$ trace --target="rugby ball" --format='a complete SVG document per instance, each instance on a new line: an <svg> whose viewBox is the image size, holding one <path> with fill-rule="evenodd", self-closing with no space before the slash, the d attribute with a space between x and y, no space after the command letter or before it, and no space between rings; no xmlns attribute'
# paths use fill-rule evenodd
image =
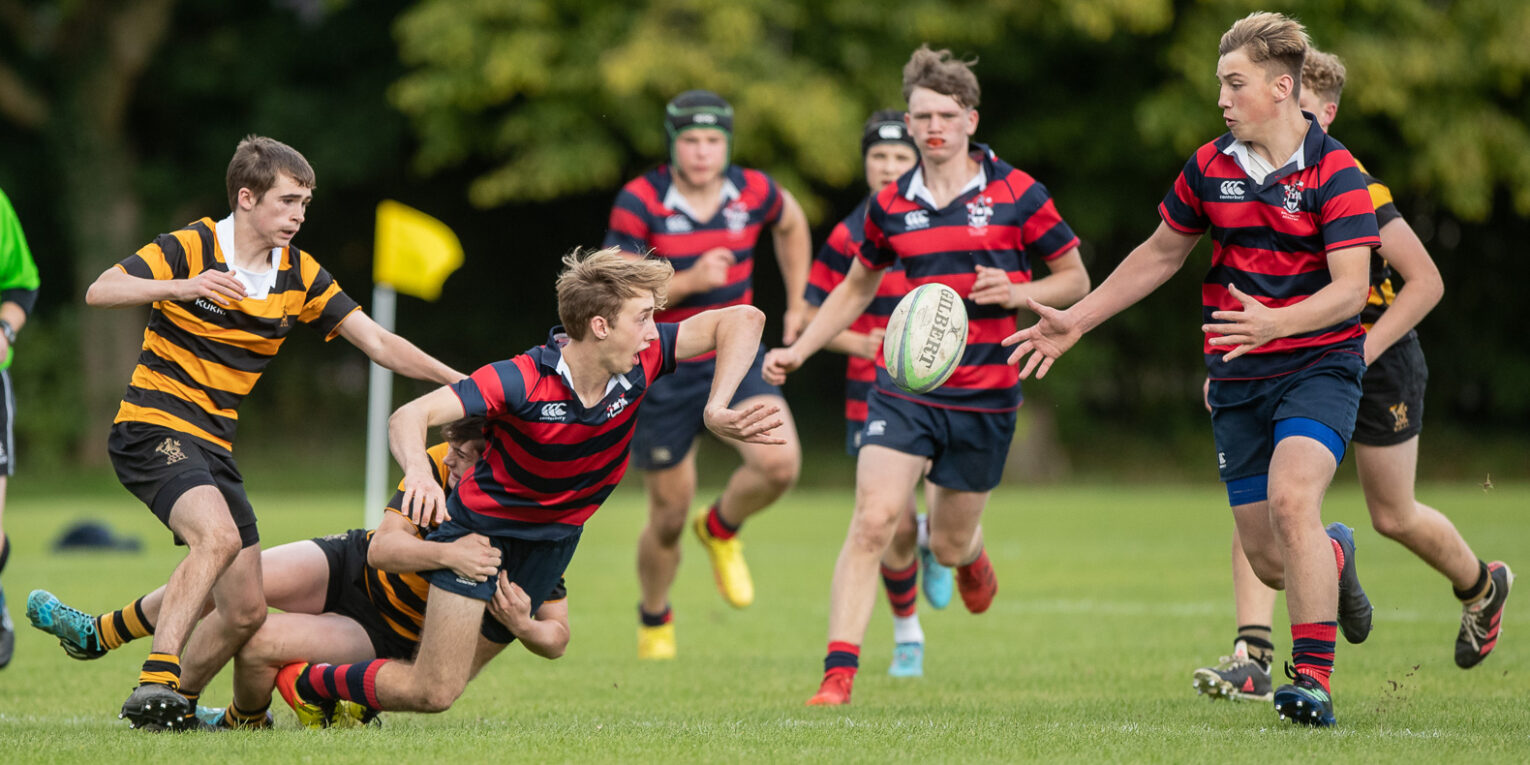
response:
<svg viewBox="0 0 1530 765"><path fill-rule="evenodd" d="M883 342L883 355L887 371L898 388L911 393L921 394L933 391L946 382L959 364L965 352L968 333L968 318L962 298L954 289L942 283L929 283L917 287L902 298L891 315Z"/></svg>

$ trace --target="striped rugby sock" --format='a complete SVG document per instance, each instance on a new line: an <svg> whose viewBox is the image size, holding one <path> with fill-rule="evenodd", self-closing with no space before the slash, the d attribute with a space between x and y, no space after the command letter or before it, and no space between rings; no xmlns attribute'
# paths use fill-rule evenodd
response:
<svg viewBox="0 0 1530 765"><path fill-rule="evenodd" d="M168 686L173 689L178 689L181 671L178 654L151 653L142 666L139 679L139 684L159 684Z"/></svg>
<svg viewBox="0 0 1530 765"><path fill-rule="evenodd" d="M1337 631L1337 621L1293 624L1291 628L1293 643L1293 661L1295 673L1306 675L1317 681L1325 691L1330 691L1330 676L1333 670Z"/></svg>
<svg viewBox="0 0 1530 765"><path fill-rule="evenodd" d="M918 565L917 560L902 570L892 569L885 565L881 565L881 575L894 617L907 617L915 614L917 598L917 581Z"/></svg>
<svg viewBox="0 0 1530 765"><path fill-rule="evenodd" d="M825 678L837 674L842 674L853 680L858 668L860 645L839 641L830 641L828 645L828 649L824 664Z"/></svg>
<svg viewBox="0 0 1530 765"><path fill-rule="evenodd" d="M728 523L719 513L720 499L711 505L707 514L705 523L709 534L716 539L725 541L734 538L737 534L742 524L733 525Z"/></svg>
<svg viewBox="0 0 1530 765"><path fill-rule="evenodd" d="M98 639L101 649L113 650L135 639L154 635L154 625L150 623L142 607L143 598L139 597L115 612L98 616L96 622Z"/></svg>
<svg viewBox="0 0 1530 765"><path fill-rule="evenodd" d="M391 659L375 659L367 662L339 665L323 663L310 664L305 671L299 674L296 683L297 694L306 699L347 700L360 703L378 711L382 708L376 696L375 679L380 668Z"/></svg>

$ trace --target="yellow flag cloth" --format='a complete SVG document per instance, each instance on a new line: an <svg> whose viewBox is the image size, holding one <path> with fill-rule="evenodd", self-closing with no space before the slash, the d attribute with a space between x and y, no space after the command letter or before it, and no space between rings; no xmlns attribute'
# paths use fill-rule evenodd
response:
<svg viewBox="0 0 1530 765"><path fill-rule="evenodd" d="M463 251L459 239L451 229L440 221L420 211L392 200L384 200L378 204L374 264L374 282L391 285L398 292L429 300L437 300L446 277L459 267L463 260Z"/></svg>

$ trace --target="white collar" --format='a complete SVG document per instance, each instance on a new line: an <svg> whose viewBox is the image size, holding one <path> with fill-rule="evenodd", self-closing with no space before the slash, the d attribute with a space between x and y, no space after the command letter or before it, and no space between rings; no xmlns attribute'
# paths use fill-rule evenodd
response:
<svg viewBox="0 0 1530 765"><path fill-rule="evenodd" d="M685 197L678 190L678 185L672 177L671 182L662 201L664 207L671 210L684 213L699 223L705 223L697 215ZM732 180L725 175L720 190L720 200L724 204L740 197L741 193Z"/></svg>
<svg viewBox="0 0 1530 765"><path fill-rule="evenodd" d="M567 363L561 351L555 368L571 391L577 396L577 391L572 376L571 370ZM607 383L603 396L608 394L619 385L628 390L633 386L624 376L613 374Z"/></svg>
<svg viewBox="0 0 1530 765"><path fill-rule="evenodd" d="M235 237L234 232L235 226L233 213L215 224L215 233L218 245L231 272L245 287L248 298L264 299L274 285L280 264L281 248L272 248L270 255L270 268L262 273L253 272L238 266L236 262Z"/></svg>
<svg viewBox="0 0 1530 765"><path fill-rule="evenodd" d="M1270 174L1295 163L1295 170L1305 169L1305 149L1306 137L1304 133L1303 139L1294 152L1286 161L1275 167L1270 167L1268 162L1251 150L1247 144L1235 138L1222 152L1233 157L1248 176L1257 184L1262 185ZM1313 127L1309 119L1309 130Z"/></svg>
<svg viewBox="0 0 1530 765"><path fill-rule="evenodd" d="M938 208L931 193L923 181L922 164L916 167L904 196L910 201L923 200L932 208ZM969 181L952 199L958 198L972 190L980 190L986 187L986 170L980 162L977 172Z"/></svg>

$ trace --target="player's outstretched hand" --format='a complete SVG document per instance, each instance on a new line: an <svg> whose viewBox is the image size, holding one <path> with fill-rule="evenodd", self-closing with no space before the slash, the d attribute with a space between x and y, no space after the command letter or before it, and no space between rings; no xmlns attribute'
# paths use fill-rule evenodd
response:
<svg viewBox="0 0 1530 765"><path fill-rule="evenodd" d="M1014 293L1013 286L1005 269L979 265L976 268L976 276L968 296L974 303L981 305L999 305L1006 308L1013 308Z"/></svg>
<svg viewBox="0 0 1530 765"><path fill-rule="evenodd" d="M785 439L772 435L772 431L784 423L779 416L780 406L758 403L741 410L708 405L704 411L704 421L707 427L718 436L748 443L771 444L785 444Z"/></svg>
<svg viewBox="0 0 1530 765"><path fill-rule="evenodd" d="M204 297L220 306L227 307L233 303L243 299L246 295L246 289L236 276L226 271L208 270L196 276L183 281L180 300L193 300Z"/></svg>
<svg viewBox="0 0 1530 765"><path fill-rule="evenodd" d="M450 520L450 516L446 509L445 495L440 485L433 476L426 472L422 471L416 474L406 473L404 480L404 495L402 499L402 511L407 518L421 528L429 528L446 520Z"/></svg>
<svg viewBox="0 0 1530 765"><path fill-rule="evenodd" d="M1067 312L1049 307L1027 298L1027 309L1039 316L1036 323L1003 339L1000 345L1017 347L1008 359L1008 363L1019 364L1024 358L1024 364L1020 370L1020 379L1028 379L1034 370L1037 379L1043 378L1051 367L1054 361L1075 344L1082 334L1076 319Z"/></svg>
<svg viewBox="0 0 1530 765"><path fill-rule="evenodd" d="M519 585L510 581L505 571L499 571L495 594L488 604L488 612L518 637L522 635L524 631L532 622L531 599Z"/></svg>
<svg viewBox="0 0 1530 765"><path fill-rule="evenodd" d="M449 568L461 578L479 582L485 582L499 570L501 559L501 551L491 543L488 537L474 532L447 543L448 551L445 562Z"/></svg>
<svg viewBox="0 0 1530 765"><path fill-rule="evenodd" d="M1222 356L1222 361L1227 362L1282 336L1274 310L1238 289L1235 285L1228 284L1228 293L1241 303L1241 310L1216 311L1210 316L1219 323L1203 324L1202 332L1222 334L1207 339L1210 346L1236 346Z"/></svg>
<svg viewBox="0 0 1530 765"><path fill-rule="evenodd" d="M801 367L803 360L800 354L791 347L773 349L767 352L762 365L762 378L767 382L773 385L783 385L788 374Z"/></svg>

